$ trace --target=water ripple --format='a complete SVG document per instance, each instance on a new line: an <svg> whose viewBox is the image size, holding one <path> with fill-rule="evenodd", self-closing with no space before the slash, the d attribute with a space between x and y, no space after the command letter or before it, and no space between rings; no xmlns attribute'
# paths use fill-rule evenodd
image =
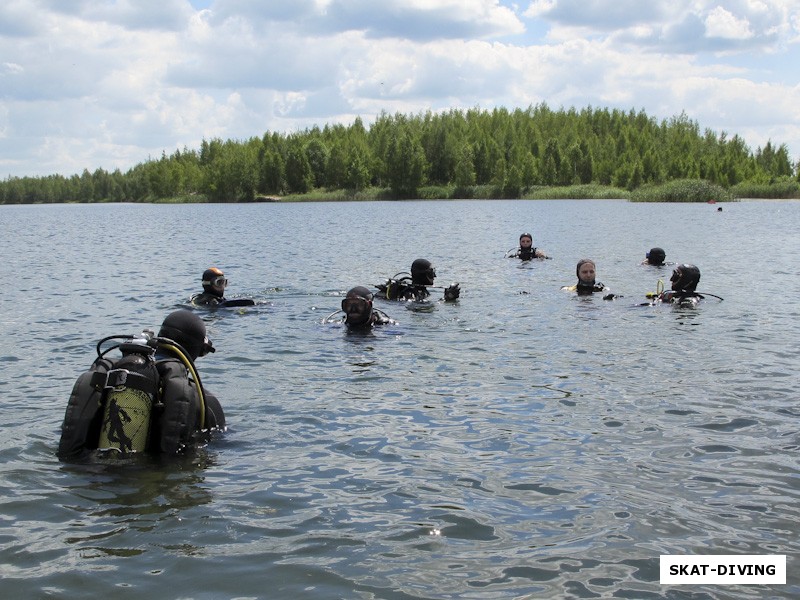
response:
<svg viewBox="0 0 800 600"><path fill-rule="evenodd" d="M7 297L1 321L8 344L0 362L5 407L0 457L0 548L4 561L2 590L10 597L114 597L443 599L498 598L790 598L800 596L796 565L800 516L800 411L796 408L799 296L792 263L800 247L800 203L738 203L710 225L704 206L636 206L620 202L494 202L255 205L1 207L18 246L0 251L9 271L29 273ZM201 313L218 352L198 361L204 383L223 400L230 430L197 452L175 461L60 463L53 457L69 391L102 336L157 327L166 312L184 304L209 260L225 268L234 294L256 297L261 304L249 310ZM443 280L460 280L464 293L457 304L380 304L399 324L361 336L324 321L352 284L372 284L407 267L418 251L405 252L411 230ZM790 574L787 586L668 587L658 584L660 554L744 554L787 554ZM637 304L669 272L644 269L637 262L657 231L676 260L702 260L703 285L727 299L690 311ZM595 255L603 280L624 297L613 302L567 295L558 288L573 281L575 260ZM554 260L522 266L499 257L527 221ZM107 247L109 219L134 227L128 242L103 255L85 249ZM216 223L213 259L195 236L208 222ZM745 261L729 260L743 238L760 250ZM742 293L741 281L760 280L760 288ZM141 285L142 256L149 258L148 277ZM170 242L153 252L153 235ZM592 228L575 227L576 214Z"/></svg>

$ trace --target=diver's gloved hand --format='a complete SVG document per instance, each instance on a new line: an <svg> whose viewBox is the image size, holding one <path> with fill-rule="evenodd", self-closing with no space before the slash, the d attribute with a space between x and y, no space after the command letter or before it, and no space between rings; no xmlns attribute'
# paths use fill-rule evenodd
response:
<svg viewBox="0 0 800 600"><path fill-rule="evenodd" d="M460 285L457 283L455 283L450 286L444 290L444 297L445 301L449 301L456 300L460 295Z"/></svg>

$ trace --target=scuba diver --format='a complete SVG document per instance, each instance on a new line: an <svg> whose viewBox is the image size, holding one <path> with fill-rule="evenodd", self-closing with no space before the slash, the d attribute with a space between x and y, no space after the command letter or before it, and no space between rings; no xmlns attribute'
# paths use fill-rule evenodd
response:
<svg viewBox="0 0 800 600"><path fill-rule="evenodd" d="M604 284L596 281L596 267L594 261L587 259L582 259L577 263L576 270L578 280L577 284L572 286L565 286L560 289L567 291L576 291L578 295L590 295L594 293L602 292L607 289ZM612 299L616 296L609 294L603 299Z"/></svg>
<svg viewBox="0 0 800 600"><path fill-rule="evenodd" d="M196 359L216 350L206 336L205 323L189 310L177 310L165 317L157 337L146 329L141 336L125 335L110 336L98 341L96 358L89 370L80 375L73 387L66 410L58 450L59 459L71 459L85 457L97 451L123 456L139 453L163 455L176 455L207 439L211 430L226 430L224 413L218 399L204 388L194 365ZM115 360L106 357L114 349L121 351L122 357ZM102 345L112 340L119 342L103 350Z"/></svg>
<svg viewBox="0 0 800 600"><path fill-rule="evenodd" d="M228 285L228 281L222 270L216 267L210 267L203 272L202 279L203 292L193 295L189 301L195 306L210 307L232 307L251 306L255 305L255 301L248 298L237 298L228 300L224 296L225 289Z"/></svg>
<svg viewBox="0 0 800 600"><path fill-rule="evenodd" d="M387 314L373 306L373 293L367 288L363 286L357 286L350 289L341 303L341 311L337 311L324 320L329 323L332 317L340 312L344 313L342 321L350 330L366 330L378 325L383 325L395 322Z"/></svg>
<svg viewBox="0 0 800 600"><path fill-rule="evenodd" d="M506 254L506 258L518 258L523 261L529 261L534 258L541 259L546 259L550 258L541 250L534 247L531 233L524 233L520 235L519 242L519 248L510 250Z"/></svg>
<svg viewBox="0 0 800 600"><path fill-rule="evenodd" d="M665 262L666 255L664 250L659 247L654 247L647 252L644 261L640 264L646 265L663 266Z"/></svg>
<svg viewBox="0 0 800 600"><path fill-rule="evenodd" d="M378 290L377 297L389 300L412 300L421 301L426 299L430 294L428 287L433 286L436 275L435 269L429 260L423 259L415 259L411 266L411 273L401 272L385 282L376 286ZM460 284L455 283L444 289L443 300L448 302L457 300L460 295Z"/></svg>
<svg viewBox="0 0 800 600"><path fill-rule="evenodd" d="M701 276L699 268L692 264L683 263L677 266L673 271L671 278L671 290L663 290L663 282L659 280L656 293L650 293L646 295L653 300L651 304L662 303L667 303L685 306L695 306L708 295L723 300L721 297L708 293L701 294L695 291Z"/></svg>

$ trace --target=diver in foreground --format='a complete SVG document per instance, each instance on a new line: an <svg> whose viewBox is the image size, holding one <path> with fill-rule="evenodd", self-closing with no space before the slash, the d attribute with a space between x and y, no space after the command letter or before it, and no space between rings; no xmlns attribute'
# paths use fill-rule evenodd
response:
<svg viewBox="0 0 800 600"><path fill-rule="evenodd" d="M403 272L397 274L383 283L376 286L378 290L376 297L392 300L412 300L421 301L427 299L430 295L428 287L433 286L436 275L435 269L429 260L423 259L417 259L412 262L410 274ZM455 283L443 289L443 300L449 302L457 300L460 296L460 284Z"/></svg>
<svg viewBox="0 0 800 600"><path fill-rule="evenodd" d="M671 290L657 290L656 294L651 293L646 295L653 300L648 304L667 303L682 306L695 306L707 296L712 296L720 300L724 300L720 297L709 293L701 294L695 291L699 282L701 274L699 268L692 264L683 263L677 266L673 271L671 278ZM663 283L659 280L659 286L663 288Z"/></svg>
<svg viewBox="0 0 800 600"><path fill-rule="evenodd" d="M578 282L572 286L564 286L560 289L567 291L575 291L579 295L589 295L602 292L608 289L603 283L596 281L596 266L593 260L584 258L577 263L576 270L576 274L578 278Z"/></svg>
<svg viewBox="0 0 800 600"><path fill-rule="evenodd" d="M98 452L105 455L124 456L137 453L176 455L208 439L210 430L225 430L225 415L217 398L203 387L193 361L215 350L206 336L205 323L189 310L177 310L166 317L157 336L146 330L142 336L122 335L105 337L97 345L97 357L88 371L79 376L74 386L66 409L58 451L59 459L80 458ZM122 357L114 360L105 356L114 349L121 351ZM103 344L112 340L119 342L103 350Z"/></svg>
<svg viewBox="0 0 800 600"><path fill-rule="evenodd" d="M226 299L224 296L225 289L228 285L228 281L222 270L216 267L210 267L203 272L202 279L203 292L193 295L190 300L193 305L203 307L232 307L251 306L255 305L255 301L248 298L242 298Z"/></svg>

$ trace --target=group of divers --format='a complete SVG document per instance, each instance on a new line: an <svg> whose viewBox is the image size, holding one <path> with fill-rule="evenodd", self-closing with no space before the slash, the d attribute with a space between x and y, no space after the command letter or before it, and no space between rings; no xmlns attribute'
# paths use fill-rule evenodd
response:
<svg viewBox="0 0 800 600"><path fill-rule="evenodd" d="M204 321L192 310L180 309L169 314L164 320L157 335L148 329L138 335L119 335L103 338L96 345L97 357L88 370L79 376L73 387L65 413L57 455L63 460L111 459L130 458L135 455L178 456L208 441L215 432L226 430L225 416L218 399L203 386L194 363L198 358L216 351L208 338ZM456 302L461 294L460 283L434 288L436 270L429 260L420 258L413 261L409 272L401 272L377 285L375 293L365 286L352 287L341 301L341 308L325 320L344 323L348 329L364 330L394 322L384 311L374 306L374 299L423 303L430 301L431 289L443 289L442 302ZM696 292L701 272L694 264L675 264L670 280L671 288L667 291L660 280L657 292L647 294L647 305L664 304L694 306L708 296L723 300L718 295ZM210 266L202 275L202 292L191 297L192 306L214 309L252 306L257 303L251 298L224 298L228 281L222 269ZM593 260L583 258L576 265L577 284L561 288L579 295L603 294L603 300L619 298L596 280L596 266ZM544 251L533 246L532 234L524 233L519 237L519 247L508 251L504 256L522 261L545 260L549 258ZM664 249L655 247L646 253L643 265L668 266ZM107 354L118 349L122 357L111 360Z"/></svg>

